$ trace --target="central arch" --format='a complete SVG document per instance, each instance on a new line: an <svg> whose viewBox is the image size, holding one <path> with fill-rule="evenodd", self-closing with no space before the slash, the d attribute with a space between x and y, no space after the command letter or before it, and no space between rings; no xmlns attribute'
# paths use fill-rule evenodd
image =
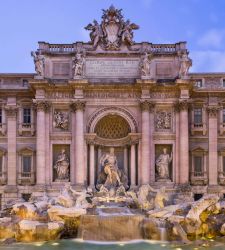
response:
<svg viewBox="0 0 225 250"><path fill-rule="evenodd" d="M135 119L131 113L127 110L119 107L106 107L98 110L91 116L87 125L87 130L86 139L88 146L88 176L89 184L92 185L96 183L98 174L100 170L99 160L101 156L109 152L109 147L114 147L117 158L119 168L124 171L128 177L130 185L137 185L137 181L138 179L137 175L138 159L138 147L140 135L137 132L137 123Z"/></svg>

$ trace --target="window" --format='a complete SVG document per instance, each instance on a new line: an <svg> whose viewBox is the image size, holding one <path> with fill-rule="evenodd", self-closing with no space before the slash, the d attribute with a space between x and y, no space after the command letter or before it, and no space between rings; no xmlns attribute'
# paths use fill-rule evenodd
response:
<svg viewBox="0 0 225 250"><path fill-rule="evenodd" d="M223 162L222 171L225 176L225 156L223 156Z"/></svg>
<svg viewBox="0 0 225 250"><path fill-rule="evenodd" d="M23 162L22 167L22 171L24 174L29 173L31 173L31 158L32 160L31 156L23 156L22 160Z"/></svg>
<svg viewBox="0 0 225 250"><path fill-rule="evenodd" d="M222 87L225 88L225 79L223 79L222 83Z"/></svg>
<svg viewBox="0 0 225 250"><path fill-rule="evenodd" d="M24 108L23 111L23 123L25 123L30 124L31 122L31 109L29 108Z"/></svg>
<svg viewBox="0 0 225 250"><path fill-rule="evenodd" d="M3 170L3 156L1 154L0 159L0 176L2 176L3 172L2 174Z"/></svg>
<svg viewBox="0 0 225 250"><path fill-rule="evenodd" d="M197 124L201 124L202 122L202 108L195 108L194 111L194 123Z"/></svg>
<svg viewBox="0 0 225 250"><path fill-rule="evenodd" d="M195 176L199 176L203 175L203 170L202 172L203 166L203 157L201 156L195 156L194 159L194 174Z"/></svg>
<svg viewBox="0 0 225 250"><path fill-rule="evenodd" d="M223 108L223 123L225 123L225 108Z"/></svg>
<svg viewBox="0 0 225 250"><path fill-rule="evenodd" d="M23 192L22 197L26 203L27 202L30 200L31 196L31 194L29 193L24 193Z"/></svg>
<svg viewBox="0 0 225 250"><path fill-rule="evenodd" d="M23 79L22 83L23 85L23 87L27 87L28 85L28 80L27 79Z"/></svg>
<svg viewBox="0 0 225 250"><path fill-rule="evenodd" d="M0 124L2 124L2 109L0 109Z"/></svg>
<svg viewBox="0 0 225 250"><path fill-rule="evenodd" d="M203 87L203 84L202 79L198 79L197 81L196 79L195 86L199 88Z"/></svg>

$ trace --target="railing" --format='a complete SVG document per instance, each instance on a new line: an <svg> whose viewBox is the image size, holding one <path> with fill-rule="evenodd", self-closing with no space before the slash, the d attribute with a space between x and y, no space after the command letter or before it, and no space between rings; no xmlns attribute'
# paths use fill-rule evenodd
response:
<svg viewBox="0 0 225 250"><path fill-rule="evenodd" d="M30 132L32 136L33 134L34 136L35 130L34 123L19 123L18 131L20 136L22 136L23 132Z"/></svg>
<svg viewBox="0 0 225 250"><path fill-rule="evenodd" d="M30 178L32 174L31 172L22 172L21 174L21 178Z"/></svg>
<svg viewBox="0 0 225 250"><path fill-rule="evenodd" d="M178 51L182 51L186 50L186 43L184 42L178 42L180 43L170 44L155 44L147 43L147 48L153 53L173 53ZM72 44L51 44L44 42L39 42L39 51L55 53L69 53L74 52L77 45L80 42ZM86 44L87 43L83 43L84 48Z"/></svg>
<svg viewBox="0 0 225 250"><path fill-rule="evenodd" d="M174 44L152 44L150 50L151 52L156 53L171 53L176 52L176 45Z"/></svg>
<svg viewBox="0 0 225 250"><path fill-rule="evenodd" d="M17 181L19 185L30 185L35 184L35 172L19 172L17 176Z"/></svg>
<svg viewBox="0 0 225 250"><path fill-rule="evenodd" d="M198 172L194 171L193 173L192 171L192 176L197 177L204 177L204 172L200 171L202 172Z"/></svg>
<svg viewBox="0 0 225 250"><path fill-rule="evenodd" d="M202 128L203 127L203 123L194 123L194 128Z"/></svg>

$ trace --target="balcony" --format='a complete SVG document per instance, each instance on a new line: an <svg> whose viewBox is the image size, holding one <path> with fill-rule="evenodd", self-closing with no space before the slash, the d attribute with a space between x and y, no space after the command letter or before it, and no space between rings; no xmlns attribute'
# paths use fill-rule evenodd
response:
<svg viewBox="0 0 225 250"><path fill-rule="evenodd" d="M0 132L3 136L6 135L6 124L4 123L0 123Z"/></svg>
<svg viewBox="0 0 225 250"><path fill-rule="evenodd" d="M208 180L207 173L205 172L191 172L191 180L190 180L192 185L206 185L208 184Z"/></svg>
<svg viewBox="0 0 225 250"><path fill-rule="evenodd" d="M33 137L35 133L34 123L19 123L19 127L18 132L21 137L23 134L27 134L30 133Z"/></svg>
<svg viewBox="0 0 225 250"><path fill-rule="evenodd" d="M6 172L0 172L0 185L6 185L7 183L7 177Z"/></svg>
<svg viewBox="0 0 225 250"><path fill-rule="evenodd" d="M19 172L18 174L17 181L18 185L34 185L35 183L35 172Z"/></svg>
<svg viewBox="0 0 225 250"><path fill-rule="evenodd" d="M192 123L191 126L191 135L195 135L197 133L202 133L202 135L206 135L207 132L206 125L205 123Z"/></svg>

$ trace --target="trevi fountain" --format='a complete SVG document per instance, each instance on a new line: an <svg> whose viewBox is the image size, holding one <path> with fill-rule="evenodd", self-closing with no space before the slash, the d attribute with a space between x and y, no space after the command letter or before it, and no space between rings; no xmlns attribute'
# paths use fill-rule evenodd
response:
<svg viewBox="0 0 225 250"><path fill-rule="evenodd" d="M23 74L23 86L19 86L21 76L13 75L13 81L8 74L1 82L1 104L0 149L0 199L2 208L0 214L0 249L41 249L83 249L88 250L127 249L131 250L160 249L225 249L225 212L224 187L225 181L224 101L221 94L222 90L217 80L223 81L224 74L210 76L210 73L201 76L204 81L199 80L200 76L188 72L192 62L188 55L185 42L170 44L134 43L133 38L134 32L139 26L124 19L121 10L111 6L103 12L101 24L95 20L85 28L90 34L90 43L59 44L39 43L39 49L31 54L34 60L36 74ZM213 96L198 89L214 90ZM17 98L12 97L9 93L18 89ZM212 86L208 89L208 77L211 77Z"/></svg>

